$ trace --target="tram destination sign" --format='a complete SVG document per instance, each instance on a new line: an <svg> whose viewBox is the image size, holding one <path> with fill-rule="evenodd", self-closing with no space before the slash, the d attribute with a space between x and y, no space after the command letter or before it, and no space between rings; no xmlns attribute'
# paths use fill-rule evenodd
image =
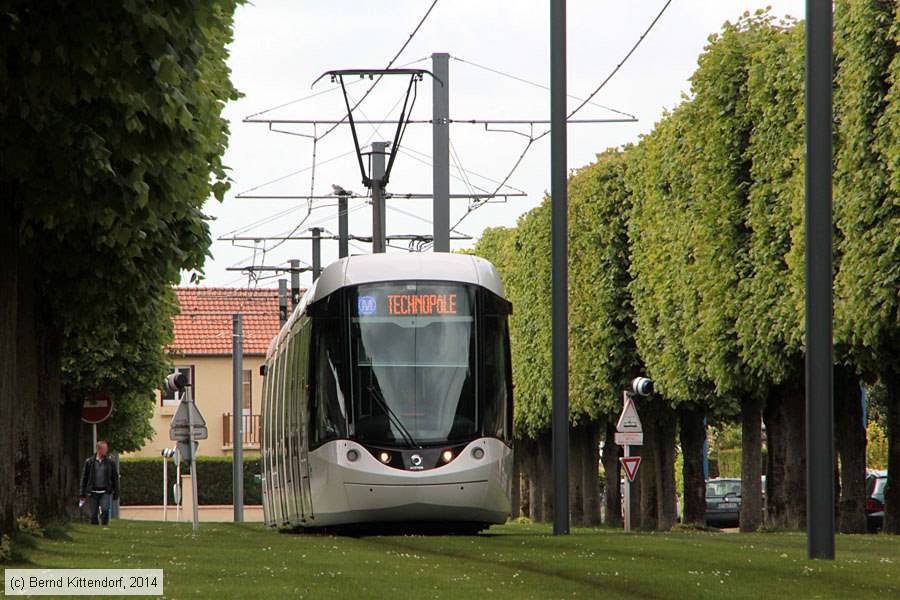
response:
<svg viewBox="0 0 900 600"><path fill-rule="evenodd" d="M384 316L389 317L421 316L426 317L442 317L471 316L471 311L469 293L457 287L443 286L428 287L420 286L416 289L409 290L402 286L385 287L361 290L357 302L358 315L362 317Z"/></svg>

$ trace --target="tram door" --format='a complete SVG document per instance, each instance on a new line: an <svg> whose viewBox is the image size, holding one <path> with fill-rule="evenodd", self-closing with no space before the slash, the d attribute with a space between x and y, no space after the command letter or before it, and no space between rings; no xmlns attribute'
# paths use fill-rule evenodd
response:
<svg viewBox="0 0 900 600"><path fill-rule="evenodd" d="M299 356L301 377L297 407L297 412L301 422L299 429L299 456L297 457L296 468L299 475L301 484L300 488L302 508L304 519L309 519L314 515L313 510L308 458L309 450L309 409L308 404L310 376L309 370L310 358L310 341L312 325L311 320L307 319L303 326L299 345L302 350L301 356Z"/></svg>
<svg viewBox="0 0 900 600"><path fill-rule="evenodd" d="M299 427L299 418L296 411L297 397L299 393L300 377L297 358L301 350L301 344L300 334L291 332L285 356L285 364L287 368L284 397L287 426L286 431L286 461L284 466L286 481L286 501L289 521L293 524L302 519L302 510L299 504L299 495L298 490L300 483L295 464L298 450L296 441Z"/></svg>

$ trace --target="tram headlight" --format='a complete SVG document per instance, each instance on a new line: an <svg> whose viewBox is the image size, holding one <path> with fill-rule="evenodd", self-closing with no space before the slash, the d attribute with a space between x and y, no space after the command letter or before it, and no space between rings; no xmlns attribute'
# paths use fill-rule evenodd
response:
<svg viewBox="0 0 900 600"><path fill-rule="evenodd" d="M445 463L449 463L453 458L453 452L450 450L446 450L441 454L442 459Z"/></svg>
<svg viewBox="0 0 900 600"><path fill-rule="evenodd" d="M360 456L358 451L354 449L350 449L346 454L348 461L353 462L357 461L358 460Z"/></svg>
<svg viewBox="0 0 900 600"><path fill-rule="evenodd" d="M385 464L389 463L391 459L391 455L387 452L381 452L379 456L380 460Z"/></svg>
<svg viewBox="0 0 900 600"><path fill-rule="evenodd" d="M480 460L484 458L485 453L482 447L477 447L472 450L472 455L476 460Z"/></svg>

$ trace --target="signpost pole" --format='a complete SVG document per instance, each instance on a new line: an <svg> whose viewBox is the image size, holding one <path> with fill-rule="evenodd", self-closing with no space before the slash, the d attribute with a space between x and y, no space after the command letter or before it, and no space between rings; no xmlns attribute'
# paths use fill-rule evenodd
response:
<svg viewBox="0 0 900 600"><path fill-rule="evenodd" d="M92 438L93 442L92 449L95 453L97 446L98 442L98 438L97 423L92 423Z"/></svg>
<svg viewBox="0 0 900 600"><path fill-rule="evenodd" d="M626 475L624 485L624 531L627 533L631 532L631 479ZM624 445L624 458L630 458L630 445Z"/></svg>
<svg viewBox="0 0 900 600"><path fill-rule="evenodd" d="M233 400L232 433L233 461L233 516L234 522L243 522L244 518L243 493L243 409L243 334L242 330L243 320L241 314L234 314L233 319Z"/></svg>
<svg viewBox="0 0 900 600"><path fill-rule="evenodd" d="M194 425L193 410L188 410L188 440L187 444L190 452L190 461L191 481L193 500L193 523L192 530L197 531L199 527L198 496L196 466L196 454L194 444ZM189 386L185 391L183 401L189 404L193 404L192 391L192 387Z"/></svg>

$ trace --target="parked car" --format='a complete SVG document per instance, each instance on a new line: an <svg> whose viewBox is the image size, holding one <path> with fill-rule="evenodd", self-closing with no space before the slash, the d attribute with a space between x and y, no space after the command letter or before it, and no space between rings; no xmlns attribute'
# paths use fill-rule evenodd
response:
<svg viewBox="0 0 900 600"><path fill-rule="evenodd" d="M741 497L741 480L737 478L717 478L706 481L706 501L707 505L706 518L707 525L718 527L739 527L739 521Z"/></svg>
<svg viewBox="0 0 900 600"><path fill-rule="evenodd" d="M884 514L884 493L887 480L887 471L868 470L866 480L866 512L867 528L870 533L876 533L883 528Z"/></svg>

